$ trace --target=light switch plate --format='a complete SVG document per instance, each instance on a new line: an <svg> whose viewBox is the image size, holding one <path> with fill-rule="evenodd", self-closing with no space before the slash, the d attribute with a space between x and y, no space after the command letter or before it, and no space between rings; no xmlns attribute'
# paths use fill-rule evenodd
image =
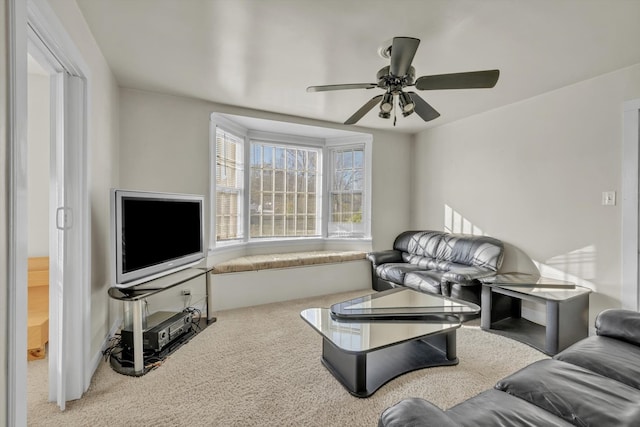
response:
<svg viewBox="0 0 640 427"><path fill-rule="evenodd" d="M602 193L602 205L607 206L615 206L616 202L616 192L614 191L606 191Z"/></svg>

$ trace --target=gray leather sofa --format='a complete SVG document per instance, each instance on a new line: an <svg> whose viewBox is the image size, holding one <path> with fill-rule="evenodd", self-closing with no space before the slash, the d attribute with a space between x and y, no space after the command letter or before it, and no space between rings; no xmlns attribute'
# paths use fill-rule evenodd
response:
<svg viewBox="0 0 640 427"><path fill-rule="evenodd" d="M494 275L502 263L504 247L502 241L489 237L447 233L427 230L425 231L406 231L397 236L393 245L393 249L368 253L367 258L371 261L372 275L372 286L374 290L380 291L400 286L405 286L421 291L439 294L480 304L481 285L478 279Z"/></svg>
<svg viewBox="0 0 640 427"><path fill-rule="evenodd" d="M379 420L379 427L405 427L436 426L440 427L491 426L588 426L607 427L640 426L640 313L626 310L612 309L601 312L595 321L597 335L583 339L550 359L538 361L499 381L493 389L485 391L445 411L425 400L416 398L406 399L385 410Z"/></svg>

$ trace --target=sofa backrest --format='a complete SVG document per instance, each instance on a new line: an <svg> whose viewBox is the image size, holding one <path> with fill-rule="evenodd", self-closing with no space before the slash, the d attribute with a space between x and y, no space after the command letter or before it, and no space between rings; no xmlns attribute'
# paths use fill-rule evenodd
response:
<svg viewBox="0 0 640 427"><path fill-rule="evenodd" d="M471 266L484 267L496 271L501 266L503 259L504 245L500 240L485 236L477 236L462 234L456 234L428 230L424 231L407 231L400 234L394 242L394 248L408 255L403 255L405 261L417 264L429 264L442 261Z"/></svg>

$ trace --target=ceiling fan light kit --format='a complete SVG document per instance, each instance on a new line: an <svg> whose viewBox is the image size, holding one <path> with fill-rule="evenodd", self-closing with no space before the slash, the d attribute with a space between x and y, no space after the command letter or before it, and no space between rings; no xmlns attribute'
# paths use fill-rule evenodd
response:
<svg viewBox="0 0 640 427"><path fill-rule="evenodd" d="M366 89L379 88L385 90L385 94L375 96L345 121L345 124L355 124L376 105L380 103L379 117L386 119L390 118L397 98L397 102L404 118L415 111L424 121L429 121L441 116L438 112L415 92L403 92L406 87L414 87L419 90L469 89L494 87L499 77L499 70L490 70L423 76L415 80L415 68L411 65L421 40L410 37L394 37L390 45L385 45L378 50L379 56L390 59L390 65L379 70L377 74L377 83L363 83L311 86L307 88L307 92L316 92L351 89Z"/></svg>

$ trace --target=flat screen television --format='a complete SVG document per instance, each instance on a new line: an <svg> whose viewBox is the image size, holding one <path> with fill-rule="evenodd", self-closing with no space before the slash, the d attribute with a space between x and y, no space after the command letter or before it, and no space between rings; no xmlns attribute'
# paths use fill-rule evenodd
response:
<svg viewBox="0 0 640 427"><path fill-rule="evenodd" d="M119 190L111 190L111 217L114 278L114 286L122 288L130 287L189 267L203 260L206 252L204 241L204 197L198 195Z"/></svg>

